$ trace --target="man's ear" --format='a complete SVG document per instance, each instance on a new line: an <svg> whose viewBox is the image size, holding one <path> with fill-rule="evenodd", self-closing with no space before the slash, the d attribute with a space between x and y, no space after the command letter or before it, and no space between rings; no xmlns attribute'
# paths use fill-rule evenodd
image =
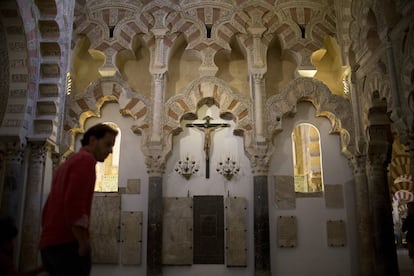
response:
<svg viewBox="0 0 414 276"><path fill-rule="evenodd" d="M90 136L89 139L89 144L90 146L94 146L98 140L95 136Z"/></svg>

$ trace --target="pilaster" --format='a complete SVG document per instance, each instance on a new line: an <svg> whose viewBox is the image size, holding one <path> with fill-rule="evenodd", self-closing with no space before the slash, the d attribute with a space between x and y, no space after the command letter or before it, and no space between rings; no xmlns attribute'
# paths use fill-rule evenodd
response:
<svg viewBox="0 0 414 276"><path fill-rule="evenodd" d="M370 202L371 214L373 221L373 233L375 253L374 266L374 275L379 276L398 275L398 263L394 238L392 214L389 190L387 179L387 166L391 144L387 140L389 130L387 125L376 125L368 127L369 140L366 167L368 186L368 190L370 197Z"/></svg>
<svg viewBox="0 0 414 276"><path fill-rule="evenodd" d="M268 191L268 180L267 176L263 175L256 175L253 177L254 185L254 254L255 272L255 276L271 276L270 248L269 225Z"/></svg>
<svg viewBox="0 0 414 276"><path fill-rule="evenodd" d="M351 160L354 175L355 187L356 217L358 244L359 276L371 276L374 272L374 242L372 234L372 218L370 212L368 184L366 173L366 158L363 154L358 156L354 156Z"/></svg>
<svg viewBox="0 0 414 276"><path fill-rule="evenodd" d="M254 249L255 271L255 276L271 276L270 246L269 225L268 184L268 177L269 155L270 153L266 151L267 147L259 147L251 154L250 158L253 175L254 195Z"/></svg>
<svg viewBox="0 0 414 276"><path fill-rule="evenodd" d="M163 192L162 191L162 184L163 180L162 175L165 170L165 161L163 157L159 156L146 156L146 162L149 176L148 199L148 205L147 248L147 276L155 276L162 275L162 216L163 212L162 199Z"/></svg>
<svg viewBox="0 0 414 276"><path fill-rule="evenodd" d="M6 145L5 166L5 176L1 204L1 213L11 216L17 223L20 196L22 192L24 181L24 175L22 167L24 155L24 149L19 146L19 143L9 143Z"/></svg>
<svg viewBox="0 0 414 276"><path fill-rule="evenodd" d="M147 241L147 276L155 276L162 275L162 216L163 212L162 199L162 177L158 176L149 176L148 199L148 226L147 230L148 234Z"/></svg>
<svg viewBox="0 0 414 276"><path fill-rule="evenodd" d="M39 252L38 248L40 236L41 215L42 205L42 192L45 169L45 164L46 154L48 149L44 142L38 143L29 143L30 151L29 160L28 175L26 187L21 236L21 246L19 267L23 270L25 270L38 267L38 252Z"/></svg>

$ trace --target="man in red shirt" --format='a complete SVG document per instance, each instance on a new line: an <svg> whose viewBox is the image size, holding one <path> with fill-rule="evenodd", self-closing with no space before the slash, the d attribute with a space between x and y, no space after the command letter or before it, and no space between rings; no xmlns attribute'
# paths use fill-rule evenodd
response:
<svg viewBox="0 0 414 276"><path fill-rule="evenodd" d="M47 199L42 216L42 231L40 245L43 265L50 275L67 276L81 276L90 274L91 264L89 233L89 223L96 176L95 167L97 162L103 162L112 151L118 131L105 124L97 124L86 131L81 141L82 148L61 165L56 171L53 179L51 191Z"/></svg>

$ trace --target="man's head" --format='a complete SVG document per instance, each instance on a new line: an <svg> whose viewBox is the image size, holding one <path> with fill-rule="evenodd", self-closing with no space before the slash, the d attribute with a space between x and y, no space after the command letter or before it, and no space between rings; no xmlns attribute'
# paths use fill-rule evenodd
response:
<svg viewBox="0 0 414 276"><path fill-rule="evenodd" d="M82 146L88 148L90 152L94 155L95 159L100 162L103 162L106 158L112 151L118 131L114 129L108 125L104 124L97 124L88 129L85 133L81 141Z"/></svg>

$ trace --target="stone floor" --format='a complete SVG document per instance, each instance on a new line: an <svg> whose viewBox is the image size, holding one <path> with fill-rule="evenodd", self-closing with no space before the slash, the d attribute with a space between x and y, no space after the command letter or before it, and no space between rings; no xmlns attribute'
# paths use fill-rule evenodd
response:
<svg viewBox="0 0 414 276"><path fill-rule="evenodd" d="M414 276L414 262L408 257L408 253L407 249L403 248L399 249L397 249L398 262L399 264L400 276Z"/></svg>

